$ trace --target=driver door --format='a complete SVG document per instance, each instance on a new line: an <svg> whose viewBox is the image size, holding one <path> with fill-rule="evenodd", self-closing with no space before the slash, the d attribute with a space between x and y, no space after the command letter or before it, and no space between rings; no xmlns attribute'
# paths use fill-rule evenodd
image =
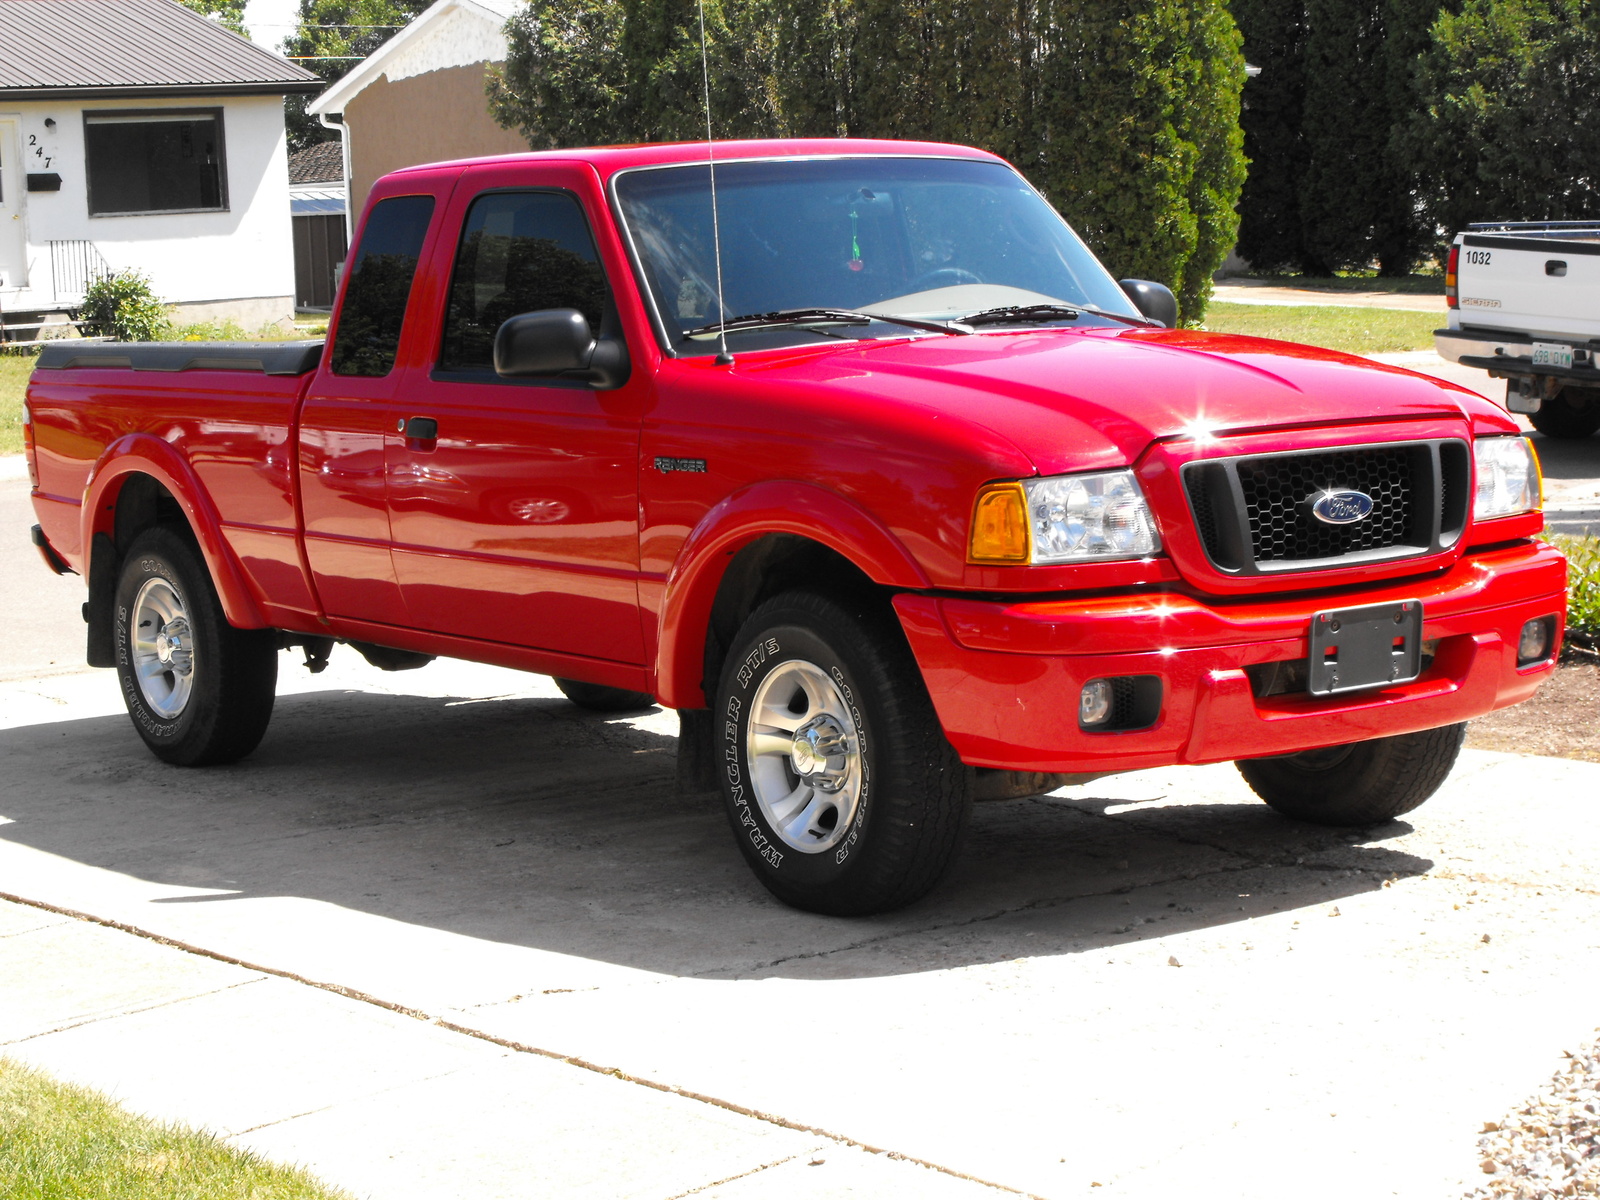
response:
<svg viewBox="0 0 1600 1200"><path fill-rule="evenodd" d="M494 332L511 315L548 308L577 308L598 331L612 302L609 285L581 199L582 167L551 164L534 171L523 165L477 168L459 183L443 227L457 239L452 271L440 303L435 357L421 401L391 425L386 455L394 562L405 605L415 626L442 633L635 664L645 661L639 611L638 459L643 387L637 376L611 391L555 379L501 379L492 368Z"/></svg>

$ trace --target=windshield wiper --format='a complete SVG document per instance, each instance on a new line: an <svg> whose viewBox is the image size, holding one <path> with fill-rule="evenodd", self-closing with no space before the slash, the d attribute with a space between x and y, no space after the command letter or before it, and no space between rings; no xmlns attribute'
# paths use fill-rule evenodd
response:
<svg viewBox="0 0 1600 1200"><path fill-rule="evenodd" d="M961 324L972 326L1018 322L1022 323L1041 322L1053 320L1076 320L1083 310L1072 306L1054 303L1041 303L1019 306L1004 306L982 310L957 318Z"/></svg>
<svg viewBox="0 0 1600 1200"><path fill-rule="evenodd" d="M688 330L683 335L685 339L710 337L720 333L795 325L820 324L864 325L876 321L932 332L951 335L963 335L972 332L958 324L835 308L808 308L746 315Z"/></svg>

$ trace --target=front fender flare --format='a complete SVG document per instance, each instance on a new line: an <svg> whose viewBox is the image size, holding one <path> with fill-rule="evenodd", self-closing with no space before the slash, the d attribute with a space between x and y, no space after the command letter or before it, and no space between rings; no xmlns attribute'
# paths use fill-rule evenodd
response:
<svg viewBox="0 0 1600 1200"><path fill-rule="evenodd" d="M788 533L814 541L845 557L877 584L908 589L923 589L931 586L925 572L898 538L865 509L838 493L801 481L768 481L741 488L710 509L682 545L666 581L658 628L657 693L663 704L678 709L701 709L707 702L702 686L706 640L714 601L730 560L740 550L763 536Z"/></svg>
<svg viewBox="0 0 1600 1200"><path fill-rule="evenodd" d="M268 625L245 579L244 573L222 533L220 520L205 490L191 466L171 444L150 434L132 433L118 439L106 447L92 469L85 492L82 514L81 545L92 547L96 533L114 537L115 499L128 475L145 474L156 480L173 496L186 517L217 590L225 616L237 628L263 628Z"/></svg>

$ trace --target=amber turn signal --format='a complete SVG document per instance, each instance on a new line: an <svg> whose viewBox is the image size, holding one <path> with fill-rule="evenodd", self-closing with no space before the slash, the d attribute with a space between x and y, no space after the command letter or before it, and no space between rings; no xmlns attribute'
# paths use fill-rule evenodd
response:
<svg viewBox="0 0 1600 1200"><path fill-rule="evenodd" d="M1030 561L1030 544L1025 493L1020 482L988 484L979 492L974 507L969 543L968 561L975 564L1024 564Z"/></svg>

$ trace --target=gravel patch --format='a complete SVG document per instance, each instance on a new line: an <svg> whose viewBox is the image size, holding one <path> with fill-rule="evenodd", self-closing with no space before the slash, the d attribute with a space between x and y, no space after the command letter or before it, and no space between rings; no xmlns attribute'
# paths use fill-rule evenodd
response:
<svg viewBox="0 0 1600 1200"><path fill-rule="evenodd" d="M1600 1196L1600 1045L1592 1044L1576 1054L1569 1053L1569 1062L1538 1095L1502 1121L1487 1124L1479 1141L1482 1171L1489 1177L1484 1184L1467 1193L1467 1200L1553 1200L1558 1197Z"/></svg>

